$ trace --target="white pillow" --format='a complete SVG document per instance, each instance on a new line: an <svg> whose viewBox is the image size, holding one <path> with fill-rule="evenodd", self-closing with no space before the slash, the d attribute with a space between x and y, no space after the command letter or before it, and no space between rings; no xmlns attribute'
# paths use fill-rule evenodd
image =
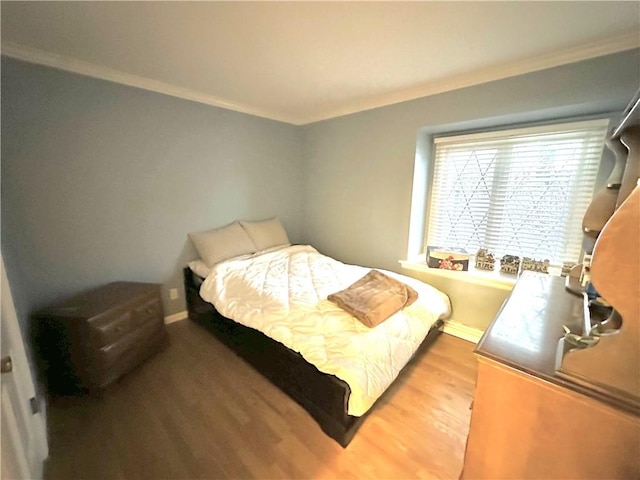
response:
<svg viewBox="0 0 640 480"><path fill-rule="evenodd" d="M240 223L247 233L252 241L257 251L261 251L271 247L290 244L287 234L278 217L267 220L254 222L240 221Z"/></svg>
<svg viewBox="0 0 640 480"><path fill-rule="evenodd" d="M205 279L211 272L211 268L206 265L202 260L195 260L188 263L189 268L197 275Z"/></svg>
<svg viewBox="0 0 640 480"><path fill-rule="evenodd" d="M268 253L269 253L290 247L291 243L287 243L287 244L278 245L273 247L266 248L266 249L255 252L252 256L253 257Z"/></svg>
<svg viewBox="0 0 640 480"><path fill-rule="evenodd" d="M188 234L194 245L202 261L209 267L224 260L245 254L252 254L257 250L254 245L250 237L240 224L236 221L228 225L207 231L199 232L193 232Z"/></svg>

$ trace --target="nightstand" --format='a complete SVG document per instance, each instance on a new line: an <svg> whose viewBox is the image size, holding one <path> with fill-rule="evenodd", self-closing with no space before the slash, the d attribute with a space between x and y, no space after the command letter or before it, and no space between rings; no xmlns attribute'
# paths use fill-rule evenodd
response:
<svg viewBox="0 0 640 480"><path fill-rule="evenodd" d="M33 315L34 342L39 358L40 369L50 394L58 395L103 389L140 364L168 343L160 294L160 284L125 282L114 282L77 295L64 302L42 310Z"/></svg>

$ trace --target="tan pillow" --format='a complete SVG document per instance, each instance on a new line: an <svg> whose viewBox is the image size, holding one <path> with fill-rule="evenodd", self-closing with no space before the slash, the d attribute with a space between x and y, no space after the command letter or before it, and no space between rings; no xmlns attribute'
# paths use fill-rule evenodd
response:
<svg viewBox="0 0 640 480"><path fill-rule="evenodd" d="M228 225L207 231L189 233L188 236L192 241L200 257L205 264L210 267L219 262L241 255L254 253L256 249L247 233L237 221Z"/></svg>
<svg viewBox="0 0 640 480"><path fill-rule="evenodd" d="M211 272L211 268L205 264L202 260L196 260L188 262L188 265L192 272L201 277L204 278L208 277Z"/></svg>
<svg viewBox="0 0 640 480"><path fill-rule="evenodd" d="M254 222L240 221L240 223L245 230L252 241L257 251L260 251L271 247L290 244L287 234L278 217L267 220Z"/></svg>

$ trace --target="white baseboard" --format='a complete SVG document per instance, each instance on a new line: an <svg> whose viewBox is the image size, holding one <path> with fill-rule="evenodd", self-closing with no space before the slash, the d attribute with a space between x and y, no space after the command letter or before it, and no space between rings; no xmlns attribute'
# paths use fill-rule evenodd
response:
<svg viewBox="0 0 640 480"><path fill-rule="evenodd" d="M445 321L443 332L451 335L465 340L474 343L478 343L484 332L485 331L472 327L453 321Z"/></svg>
<svg viewBox="0 0 640 480"><path fill-rule="evenodd" d="M163 319L165 324L169 324L175 322L188 318L188 312L186 311L183 311L167 316Z"/></svg>

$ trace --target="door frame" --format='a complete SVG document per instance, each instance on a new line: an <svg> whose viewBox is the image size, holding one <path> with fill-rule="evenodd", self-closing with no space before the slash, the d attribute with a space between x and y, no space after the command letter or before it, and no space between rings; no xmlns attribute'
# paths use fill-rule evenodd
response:
<svg viewBox="0 0 640 480"><path fill-rule="evenodd" d="M0 252L1 288L0 310L1 340L0 354L3 358L10 355L12 367L10 372L1 374L1 402L0 400L2 437L1 464L2 478L14 478L39 479L43 477L44 462L48 455L48 446L45 414L39 411L33 412L32 402L38 405L32 373L28 359L4 264L3 258Z"/></svg>

